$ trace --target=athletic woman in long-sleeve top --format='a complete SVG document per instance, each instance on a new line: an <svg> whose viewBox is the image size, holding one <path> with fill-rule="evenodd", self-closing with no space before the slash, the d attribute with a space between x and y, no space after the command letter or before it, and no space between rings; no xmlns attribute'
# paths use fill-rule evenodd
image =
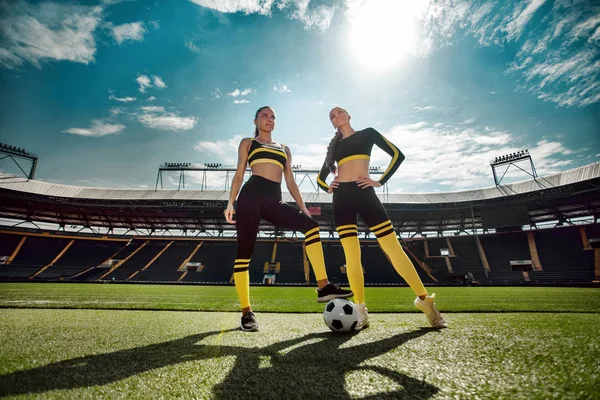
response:
<svg viewBox="0 0 600 400"><path fill-rule="evenodd" d="M375 192L374 187L379 187L386 183L405 158L401 151L373 128L356 131L350 125L350 115L342 108L336 107L330 111L329 118L336 130L335 136L330 142L324 164L317 179L318 186L333 195L333 212L335 225L345 253L347 275L359 312L358 330L369 325L364 293L364 277L361 262L361 254L357 226L357 212L376 237L379 244L396 270L408 284L416 294L415 306L426 314L431 325L438 328L447 327L446 323L434 303L435 294L429 296L412 263L401 247L388 216ZM370 156L373 145L376 145L392 157L390 164L378 181L371 179L368 175ZM330 172L337 174L329 186L325 181Z"/></svg>
<svg viewBox="0 0 600 400"><path fill-rule="evenodd" d="M255 245L261 218L285 229L304 232L305 240L305 248L319 286L317 302L326 302L337 297L352 297L352 291L342 289L328 282L318 224L311 216L302 198L291 168L292 156L289 148L272 140L272 132L275 127L275 113L270 107L264 106L256 112L254 123L256 125L254 138L243 138L239 146L237 168L233 179L227 208L224 212L227 223L236 224L237 234L237 254L234 266L234 277L236 289L242 308L241 329L245 331L258 331L258 324L252 310L249 299L249 264ZM285 179L286 186L301 211L282 201L281 190L282 175ZM253 174L240 191L248 163ZM234 211L234 202L239 192L239 197ZM234 222L234 212L237 217Z"/></svg>

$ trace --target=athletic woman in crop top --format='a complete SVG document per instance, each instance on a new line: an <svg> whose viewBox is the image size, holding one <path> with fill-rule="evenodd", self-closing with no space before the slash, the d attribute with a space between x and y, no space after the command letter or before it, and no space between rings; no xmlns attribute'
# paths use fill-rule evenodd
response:
<svg viewBox="0 0 600 400"><path fill-rule="evenodd" d="M237 252L234 268L234 277L236 289L242 309L241 329L245 331L258 331L258 324L252 310L249 299L249 265L254 248L261 218L285 229L304 232L305 240L305 249L312 266L318 285L318 302L326 302L337 297L352 297L352 291L342 289L328 282L318 224L311 216L304 202L291 170L292 158L290 148L272 140L272 132L275 127L275 113L270 107L264 106L256 112L254 122L256 126L254 138L243 138L239 145L237 169L233 179L227 207L224 212L227 222L236 225L237 235ZM300 211L288 204L282 201L281 190L282 176ZM243 179L248 163L253 174L242 187ZM235 210L234 203L239 192Z"/></svg>
<svg viewBox="0 0 600 400"><path fill-rule="evenodd" d="M347 275L359 312L358 330L369 325L364 293L364 277L362 268L360 246L358 238L357 212L376 237L380 246L396 270L409 285L417 296L414 305L426 314L431 325L437 328L446 328L446 323L434 303L435 294L429 296L411 261L403 250L395 233L393 226L374 189L383 185L394 173L405 158L401 151L373 128L356 131L350 125L350 116L343 108L335 107L329 114L330 120L337 132L329 145L325 161L317 179L318 186L333 195L333 212L335 225L345 254ZM379 180L374 180L369 177L369 162L373 145L376 145L392 157L389 165ZM325 181L331 171L336 176L329 186Z"/></svg>

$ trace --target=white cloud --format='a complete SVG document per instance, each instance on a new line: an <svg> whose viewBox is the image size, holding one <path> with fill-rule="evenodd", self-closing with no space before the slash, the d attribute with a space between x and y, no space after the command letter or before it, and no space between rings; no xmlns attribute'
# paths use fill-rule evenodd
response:
<svg viewBox="0 0 600 400"><path fill-rule="evenodd" d="M163 89L167 87L167 86L161 78L157 76L153 76L154 87L161 89Z"/></svg>
<svg viewBox="0 0 600 400"><path fill-rule="evenodd" d="M92 120L92 124L90 128L71 128L64 131L63 132L81 136L94 137L98 137L107 135L116 134L120 133L126 126L119 124L112 124L107 121L101 120Z"/></svg>
<svg viewBox="0 0 600 400"><path fill-rule="evenodd" d="M162 106L146 106L145 107L141 107L142 113L138 114L137 117L138 121L150 128L162 130L176 131L191 130L199 120L195 117L182 117L175 113L166 111Z"/></svg>
<svg viewBox="0 0 600 400"><path fill-rule="evenodd" d="M146 89L151 87L151 81L149 77L145 75L141 75L136 78L136 80L140 86L138 90L142 93L145 93Z"/></svg>
<svg viewBox="0 0 600 400"><path fill-rule="evenodd" d="M215 142L209 141L200 141L193 147L198 151L210 155L211 159L206 162L222 162L228 164L235 164L237 161L238 148L243 136L237 135L232 138L225 140L220 140Z"/></svg>
<svg viewBox="0 0 600 400"><path fill-rule="evenodd" d="M309 8L310 0L279 0L278 7L281 11L287 7L291 7L292 11L291 18L299 21L303 23L306 29L310 29L314 28L324 30L329 27L335 11L335 7L328 7L321 5L311 9Z"/></svg>
<svg viewBox="0 0 600 400"><path fill-rule="evenodd" d="M116 42L120 45L126 42L130 42L141 41L144 39L144 35L147 31L144 26L143 22L137 21L139 22L128 23L116 26L111 26L111 33Z"/></svg>
<svg viewBox="0 0 600 400"><path fill-rule="evenodd" d="M159 89L163 89L168 87L163 80L159 76L153 75L151 80L148 76L142 74L136 78L136 80L140 86L138 90L142 93L145 93L147 89L153 87Z"/></svg>
<svg viewBox="0 0 600 400"><path fill-rule="evenodd" d="M274 1L272 0L190 0L191 2L206 8L209 8L224 13L229 13L242 12L246 14L251 14L256 13L269 16L271 7Z"/></svg>
<svg viewBox="0 0 600 400"><path fill-rule="evenodd" d="M246 14L257 14L270 16L272 12L272 7L276 5L279 10L287 12L291 19L300 21L304 25L305 29L324 29L329 28L336 6L328 7L321 5L311 7L311 0L209 0L190 0L192 3L224 13L233 13L240 12Z"/></svg>
<svg viewBox="0 0 600 400"><path fill-rule="evenodd" d="M112 115L116 115L124 113L124 111L127 109L120 107L113 107L109 109L109 111Z"/></svg>
<svg viewBox="0 0 600 400"><path fill-rule="evenodd" d="M273 86L273 89L275 92L288 93L292 91L284 84L281 84Z"/></svg>
<svg viewBox="0 0 600 400"><path fill-rule="evenodd" d="M194 42L190 40L185 40L184 45L188 48L193 52L195 53L199 53L201 52L200 48L196 46Z"/></svg>
<svg viewBox="0 0 600 400"><path fill-rule="evenodd" d="M115 96L114 93L110 92L109 99L115 100L117 101L126 103L135 101L137 99L134 97L128 96L120 98Z"/></svg>
<svg viewBox="0 0 600 400"><path fill-rule="evenodd" d="M151 96L146 100L148 101L152 101L156 100L156 97L152 96Z"/></svg>
<svg viewBox="0 0 600 400"><path fill-rule="evenodd" d="M423 121L412 124L408 125L407 124L407 128L412 129L417 129L422 128L428 125L428 123L424 121Z"/></svg>
<svg viewBox="0 0 600 400"><path fill-rule="evenodd" d="M0 7L2 18L0 18L0 35L3 39L0 49L0 66L7 68L17 68L26 63L30 63L40 69L42 62L66 60L86 64L93 62L96 50L96 42L93 33L101 22L103 9L99 6L90 7L67 4L47 3L32 5L23 1L16 2L4 2Z"/></svg>
<svg viewBox="0 0 600 400"><path fill-rule="evenodd" d="M253 93L253 90L249 88L242 90L236 89L232 92L227 94L229 95L228 96L236 97L241 96L245 96L251 93Z"/></svg>
<svg viewBox="0 0 600 400"><path fill-rule="evenodd" d="M457 32L466 32L474 36L481 46L503 46L508 43L522 42L521 49L505 72L518 80L517 90L531 93L542 100L554 102L561 106L583 107L600 101L600 85L594 85L600 81L600 47L597 42L600 37L600 5L588 2L555 1L550 8L545 0L533 0L526 2L488 2L478 3L465 0L441 0L428 4L420 18L423 26L421 41L422 54L426 54L431 50L451 44ZM535 27L531 22L534 15L536 19Z"/></svg>
<svg viewBox="0 0 600 400"><path fill-rule="evenodd" d="M221 95L221 92L219 88L215 88L211 93L215 99L219 99Z"/></svg>
<svg viewBox="0 0 600 400"><path fill-rule="evenodd" d="M251 102L245 99L241 99L239 100L234 100L233 103L236 104L245 104Z"/></svg>
<svg viewBox="0 0 600 400"><path fill-rule="evenodd" d="M505 28L508 34L508 40L515 40L519 38L524 28L538 9L547 1L545 0L531 0L527 6L521 11L515 10L515 15L513 15L513 19L509 22ZM517 6L521 6L525 3L521 3Z"/></svg>
<svg viewBox="0 0 600 400"><path fill-rule="evenodd" d="M461 124L466 125L474 123L476 120L473 118L469 118L471 119L468 119L462 122Z"/></svg>
<svg viewBox="0 0 600 400"><path fill-rule="evenodd" d="M144 106L140 109L146 112L165 112L165 111L164 107L160 106Z"/></svg>
<svg viewBox="0 0 600 400"><path fill-rule="evenodd" d="M413 109L418 112L419 112L436 109L436 107L432 106L413 106Z"/></svg>

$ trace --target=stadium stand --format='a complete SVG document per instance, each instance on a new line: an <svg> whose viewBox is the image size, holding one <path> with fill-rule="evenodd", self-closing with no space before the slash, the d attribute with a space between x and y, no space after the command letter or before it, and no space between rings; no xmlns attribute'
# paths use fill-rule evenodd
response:
<svg viewBox="0 0 600 400"><path fill-rule="evenodd" d="M488 280L493 283L498 284L517 284L524 283L524 278L521 271L513 271L511 267L510 261L523 260L530 260L530 255L525 232L515 232L508 234L504 233L480 236L481 243L490 267L490 271L488 274Z"/></svg>
<svg viewBox="0 0 600 400"><path fill-rule="evenodd" d="M277 279L277 283L286 284L295 284L304 283L305 279L304 272L304 262L303 247L301 242L294 243L280 242L279 241L276 261L280 263L280 267Z"/></svg>
<svg viewBox="0 0 600 400"><path fill-rule="evenodd" d="M228 191L103 189L61 185L21 178L7 178L0 181L0 217L15 224L0 231L0 280L45 280L194 283L231 284L232 268L236 250L234 227L225 223L221 214L229 195ZM397 232L410 234L412 238L403 240L403 245L425 284L576 284L600 281L600 250L596 239L600 239L600 162L542 178L481 189L446 193L378 193ZM259 238L250 266L250 279L253 284L314 284L314 275L306 263L301 240L284 231L276 240ZM335 239L330 195L322 193L305 193L306 204L320 210L316 218L328 239L323 238L327 270L331 281L347 285L344 254L339 242ZM374 239L361 239L366 285L403 284ZM495 234L490 217L484 225L482 217L492 209L495 216L508 215L513 207L528 217L530 231L501 226ZM25 221L56 224L56 231L18 227ZM277 233L270 224L262 222L261 230L275 237ZM79 226L88 233L67 233L64 226ZM582 217L587 219L587 226L564 226ZM450 236L432 237L430 232L444 233ZM123 235L113 234L113 229L127 230ZM172 236L152 235L157 231L166 232ZM284 192L284 200L293 203L291 196ZM359 231L367 229L359 219ZM188 232L197 232L197 236L187 237Z"/></svg>
<svg viewBox="0 0 600 400"><path fill-rule="evenodd" d="M344 285L348 284L347 276L343 267L345 268L345 256L340 242L328 240L329 241L323 241L324 254L327 273L330 280L337 283ZM315 282L316 280L311 267L310 276L310 281Z"/></svg>
<svg viewBox="0 0 600 400"><path fill-rule="evenodd" d="M236 253L236 243L233 241L222 241L206 240L190 261L203 264L204 266L201 270L189 272L182 280L184 282L208 283L223 284L228 284L233 271L233 266Z"/></svg>
<svg viewBox="0 0 600 400"><path fill-rule="evenodd" d="M74 276L99 265L105 260L118 251L123 247L124 243L120 241L77 239L73 243L61 257L50 267L36 276L36 279L44 280L49 279L68 278Z"/></svg>
<svg viewBox="0 0 600 400"><path fill-rule="evenodd" d="M470 236L455 236L450 239L456 258L452 260L452 265L453 271L456 276L471 274L473 275L473 279L478 282L487 282L488 278L478 253L476 241L474 237Z"/></svg>
<svg viewBox="0 0 600 400"><path fill-rule="evenodd" d="M195 239L167 240L160 238L144 238L112 240L101 238L94 240L87 237L21 234L3 234L6 253L14 253L20 242L21 247L11 263L0 264L0 280L31 280L110 281L230 284L236 249L236 242L230 239ZM584 248L581 233L582 227L574 226L522 232L499 233L474 236L468 235L443 238L423 238L407 240L403 243L423 282L427 284L469 284L473 283L506 285L529 283L549 284L588 283L594 279L595 260L593 248ZM315 283L314 275L308 263L310 282L306 282L302 240L288 239L275 241L262 239L257 244L250 266L252 284L263 284L265 275L276 274L275 284L292 285ZM366 285L404 285L376 241L362 239L362 260ZM329 278L336 283L348 284L344 268L344 253L338 240L323 240ZM528 238L530 234L534 236L541 269L537 270L535 266L528 273L528 281L520 269L513 270L510 261L532 260ZM481 243L485 256L489 261L490 271L486 272L477 248L477 238ZM444 246L452 247L452 253L448 257L431 254ZM584 231L594 233L598 228L598 223L584 227ZM186 262L201 266L187 271ZM464 279L470 273L473 279Z"/></svg>
<svg viewBox="0 0 600 400"><path fill-rule="evenodd" d="M172 282L176 281L182 276L183 272L178 270L182 263L191 253L194 249L196 244L192 242L174 240L168 242L156 256L137 274L129 279L137 281L157 281Z"/></svg>
<svg viewBox="0 0 600 400"><path fill-rule="evenodd" d="M539 257L542 270L530 272L531 279L541 283L569 283L590 282L594 278L593 274L594 270L594 252L589 250L584 249L580 234L578 227L560 227L548 230L541 230L534 232L536 242L538 246Z"/></svg>
<svg viewBox="0 0 600 400"><path fill-rule="evenodd" d="M19 245L19 244L23 239L24 237L20 235L0 233L0 257L6 257L6 259L10 258Z"/></svg>

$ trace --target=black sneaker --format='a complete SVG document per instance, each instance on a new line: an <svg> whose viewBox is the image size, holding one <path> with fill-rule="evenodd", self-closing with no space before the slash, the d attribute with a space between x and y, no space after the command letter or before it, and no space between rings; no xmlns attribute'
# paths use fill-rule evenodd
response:
<svg viewBox="0 0 600 400"><path fill-rule="evenodd" d="M250 311L246 313L241 317L241 322L240 327L242 331L258 331L258 324L255 317L254 312Z"/></svg>
<svg viewBox="0 0 600 400"><path fill-rule="evenodd" d="M349 290L342 289L332 283L328 283L326 286L321 289L317 289L318 297L317 302L321 303L330 301L335 298L347 298L353 296L353 291Z"/></svg>

